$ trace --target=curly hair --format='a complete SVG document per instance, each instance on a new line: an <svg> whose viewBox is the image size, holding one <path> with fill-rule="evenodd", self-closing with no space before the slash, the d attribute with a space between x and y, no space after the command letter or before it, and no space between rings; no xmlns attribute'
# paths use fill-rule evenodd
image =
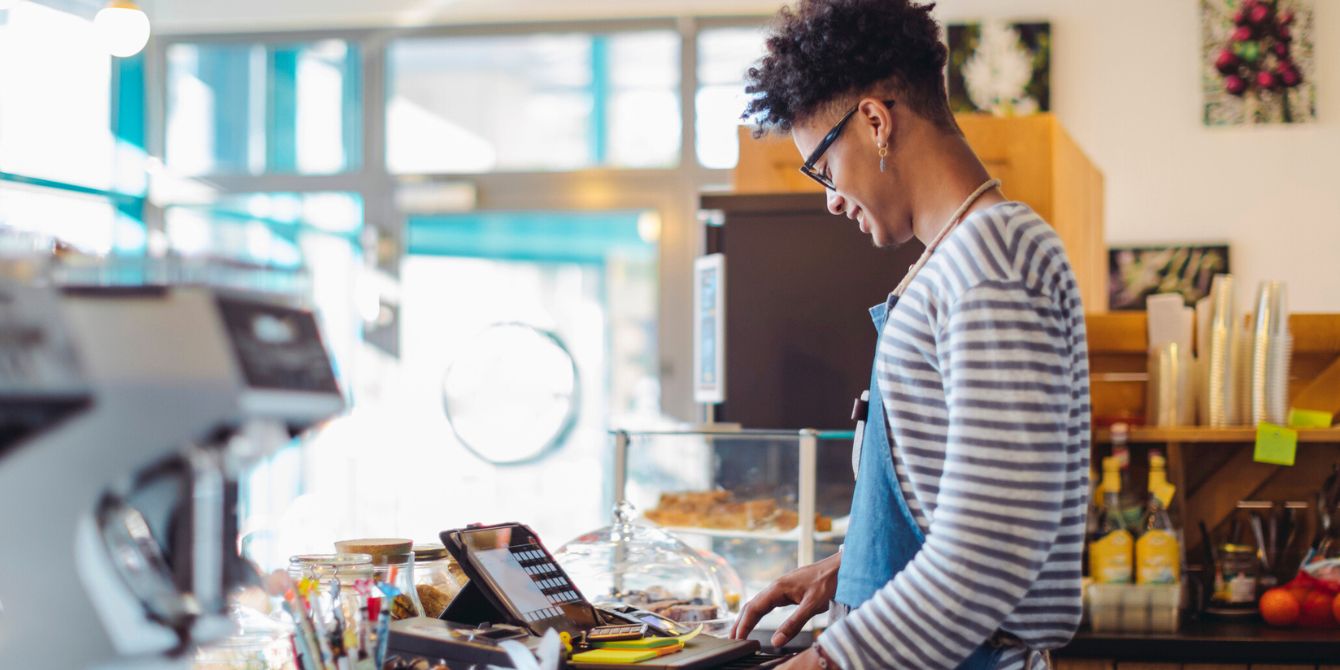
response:
<svg viewBox="0 0 1340 670"><path fill-rule="evenodd" d="M851 96L874 91L893 93L898 101L943 129L957 129L948 104L943 76L948 51L940 39L940 26L930 14L935 4L919 4L906 0L801 0L795 8L783 6L766 41L767 54L748 71L746 92L754 96L741 118L757 117L760 127L755 133L756 138L771 130L785 132L816 113Z"/></svg>

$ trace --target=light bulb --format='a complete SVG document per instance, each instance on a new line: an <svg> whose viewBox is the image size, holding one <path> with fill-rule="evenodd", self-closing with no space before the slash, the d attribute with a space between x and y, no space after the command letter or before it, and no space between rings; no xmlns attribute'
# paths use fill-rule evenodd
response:
<svg viewBox="0 0 1340 670"><path fill-rule="evenodd" d="M133 56L141 51L147 43L151 30L149 19L135 3L128 0L112 0L108 5L99 11L94 18L94 25L110 54L122 58Z"/></svg>

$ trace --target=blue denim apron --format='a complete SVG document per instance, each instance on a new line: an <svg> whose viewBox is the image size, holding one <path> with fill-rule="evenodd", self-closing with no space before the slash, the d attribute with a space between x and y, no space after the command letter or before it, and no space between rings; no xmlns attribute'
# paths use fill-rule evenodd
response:
<svg viewBox="0 0 1340 670"><path fill-rule="evenodd" d="M872 371L864 429L859 436L859 472L854 489L849 528L844 545L835 601L854 610L870 599L904 569L920 549L926 538L908 507L895 472L875 365ZM985 641L959 666L959 670L993 670L1003 650ZM885 321L899 297L891 295L886 303L871 308L870 313L878 333L882 334Z"/></svg>

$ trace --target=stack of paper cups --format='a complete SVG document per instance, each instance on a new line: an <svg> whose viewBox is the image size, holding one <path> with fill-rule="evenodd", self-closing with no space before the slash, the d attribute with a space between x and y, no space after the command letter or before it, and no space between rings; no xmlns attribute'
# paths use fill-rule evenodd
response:
<svg viewBox="0 0 1340 670"><path fill-rule="evenodd" d="M1215 275L1212 286L1209 323L1205 339L1206 349L1201 357L1202 377L1201 417L1204 424L1214 427L1226 427L1237 424L1239 405L1236 368L1240 355L1238 342L1240 329L1237 323L1234 297L1233 276L1225 274Z"/></svg>
<svg viewBox="0 0 1340 670"><path fill-rule="evenodd" d="M1251 330L1249 399L1249 418L1254 425L1263 422L1282 424L1287 420L1289 375L1292 350L1292 339L1288 324L1287 295L1285 285L1277 281L1269 281L1261 283L1256 300L1256 310Z"/></svg>
<svg viewBox="0 0 1340 670"><path fill-rule="evenodd" d="M1195 397L1192 357L1188 348L1176 342L1170 342L1150 350L1148 364L1149 381L1147 391L1147 424L1152 426L1169 427L1194 424Z"/></svg>

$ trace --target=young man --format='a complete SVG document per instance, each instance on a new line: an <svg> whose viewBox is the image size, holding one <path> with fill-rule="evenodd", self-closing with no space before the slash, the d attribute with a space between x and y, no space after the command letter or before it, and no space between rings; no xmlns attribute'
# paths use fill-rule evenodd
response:
<svg viewBox="0 0 1340 670"><path fill-rule="evenodd" d="M843 552L781 578L746 606L732 634L744 638L768 610L791 603L800 606L772 640L780 645L831 604L840 619L787 668L1039 668L1047 651L1069 641L1081 617L1081 567L1090 441L1088 366L1083 311L1073 274L1057 234L1026 205L1006 200L962 136L949 109L943 79L946 56L930 7L903 0L801 0L798 6L781 10L764 59L749 72L754 100L747 111L769 129L791 133L809 174L827 188L828 211L852 219L878 246L901 245L916 236L928 249L887 303L871 309L879 334L849 530Z"/></svg>

